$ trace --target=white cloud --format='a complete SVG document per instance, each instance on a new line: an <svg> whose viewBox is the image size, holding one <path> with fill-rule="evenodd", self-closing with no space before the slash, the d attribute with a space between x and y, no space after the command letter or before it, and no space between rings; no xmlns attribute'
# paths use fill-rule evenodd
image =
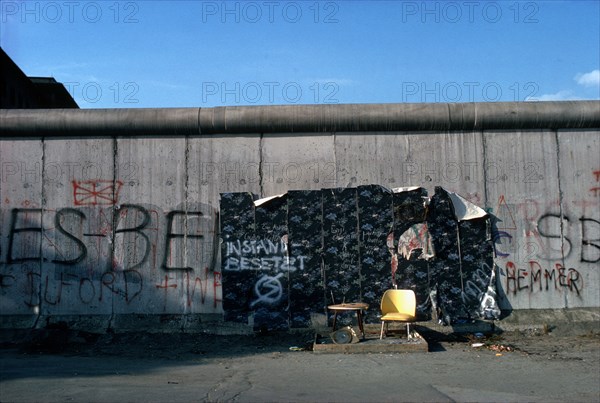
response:
<svg viewBox="0 0 600 403"><path fill-rule="evenodd" d="M587 73L581 74L582 73L577 74L574 78L578 84L587 87L593 87L600 86L600 70L596 69Z"/></svg>
<svg viewBox="0 0 600 403"><path fill-rule="evenodd" d="M544 94L539 96L531 97L527 98L526 101L555 101L578 100L583 100L583 98L574 95L572 91L568 90L562 90L552 94Z"/></svg>
<svg viewBox="0 0 600 403"><path fill-rule="evenodd" d="M578 89L574 90L568 89L570 90L563 90L553 93L549 93L538 96L526 98L526 101L563 101L580 100L599 99L598 95L589 94L589 90ZM587 73L579 73L572 79L579 85L589 89L593 88L595 89L600 87L600 71L598 68ZM582 92L586 93L586 96L579 95L577 94Z"/></svg>

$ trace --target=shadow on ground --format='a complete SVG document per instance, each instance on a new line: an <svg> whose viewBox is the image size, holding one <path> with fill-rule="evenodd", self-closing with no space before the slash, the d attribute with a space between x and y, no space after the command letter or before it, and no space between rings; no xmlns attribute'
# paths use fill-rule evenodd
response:
<svg viewBox="0 0 600 403"><path fill-rule="evenodd" d="M16 351L21 354L52 354L72 356L112 356L147 359L191 359L236 357L260 353L283 352L290 351L291 346L303 350L308 350L314 340L314 331L292 332L259 332L252 335L223 335L188 333L149 333L145 332L125 333L112 333L98 334L71 330L64 328L52 328L14 332L0 331L0 351Z"/></svg>

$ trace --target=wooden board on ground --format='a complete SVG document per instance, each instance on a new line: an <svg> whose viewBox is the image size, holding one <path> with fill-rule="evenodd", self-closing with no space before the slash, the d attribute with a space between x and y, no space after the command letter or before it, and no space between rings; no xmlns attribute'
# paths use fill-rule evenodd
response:
<svg viewBox="0 0 600 403"><path fill-rule="evenodd" d="M378 334L376 335L367 333L366 338L362 339L357 343L341 344L335 344L328 334L324 335L317 333L313 345L313 353L320 353L393 353L420 352L428 352L428 343L421 335L413 331L411 339L407 339L405 334L390 335L380 340Z"/></svg>

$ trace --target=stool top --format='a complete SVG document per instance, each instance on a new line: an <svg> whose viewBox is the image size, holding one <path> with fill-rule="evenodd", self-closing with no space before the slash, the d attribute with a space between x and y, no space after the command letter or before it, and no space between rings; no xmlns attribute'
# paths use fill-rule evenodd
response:
<svg viewBox="0 0 600 403"><path fill-rule="evenodd" d="M350 302L348 303L336 304L328 306L328 309L333 310L364 310L368 309L368 304L361 302Z"/></svg>

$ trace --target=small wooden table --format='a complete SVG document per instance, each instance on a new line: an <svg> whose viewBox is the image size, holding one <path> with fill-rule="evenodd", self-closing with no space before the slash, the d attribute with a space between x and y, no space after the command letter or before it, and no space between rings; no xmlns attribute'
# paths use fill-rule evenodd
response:
<svg viewBox="0 0 600 403"><path fill-rule="evenodd" d="M357 315L358 325L360 330L362 334L362 338L365 339L365 334L363 322L363 318L362 311L368 309L368 304L360 302L353 302L349 303L346 303L330 305L329 304L328 309L334 311L333 324L333 331L337 330L336 329L337 315L339 311L355 311Z"/></svg>

